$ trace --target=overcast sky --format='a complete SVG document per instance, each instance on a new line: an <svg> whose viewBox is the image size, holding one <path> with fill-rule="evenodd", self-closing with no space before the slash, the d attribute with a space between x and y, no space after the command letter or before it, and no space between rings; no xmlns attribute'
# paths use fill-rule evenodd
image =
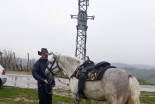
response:
<svg viewBox="0 0 155 104"><path fill-rule="evenodd" d="M105 60L111 62L117 62L133 64L144 64L155 65L155 0L90 0L90 5L88 8L88 15L95 15L95 20L88 20L87 43L87 54L92 60L97 62ZM73 55L75 54L76 36L76 29L77 19L70 19L70 14L78 14L78 0L0 0L0 49L10 49L17 54L15 56L26 58L28 53L30 53L30 57L38 59L37 51L39 51L42 47L46 47L49 51L60 52L64 54Z"/></svg>

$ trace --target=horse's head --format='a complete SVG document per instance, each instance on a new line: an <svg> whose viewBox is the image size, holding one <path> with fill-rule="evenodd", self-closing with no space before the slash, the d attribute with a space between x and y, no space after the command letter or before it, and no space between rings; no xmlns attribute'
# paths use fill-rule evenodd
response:
<svg viewBox="0 0 155 104"><path fill-rule="evenodd" d="M83 61L79 59L74 56L62 55L63 54L53 53L52 57L48 66L48 68L47 68L45 73L49 73L50 72L54 75L61 71L62 69L68 76L69 77L70 77L76 69L76 68L82 64L83 62Z"/></svg>
<svg viewBox="0 0 155 104"><path fill-rule="evenodd" d="M45 71L46 76L47 75L52 74L53 76L60 72L62 69L59 65L58 59L59 57L58 58L59 54L55 53L53 53L52 56L51 61L50 59L49 64Z"/></svg>

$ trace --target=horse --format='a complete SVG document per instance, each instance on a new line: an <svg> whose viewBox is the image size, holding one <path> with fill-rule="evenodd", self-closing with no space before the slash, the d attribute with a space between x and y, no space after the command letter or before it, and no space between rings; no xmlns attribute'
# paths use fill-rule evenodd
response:
<svg viewBox="0 0 155 104"><path fill-rule="evenodd" d="M109 69L105 71L104 75L103 75L101 80L93 81L86 81L85 84L84 93L87 98L86 100L86 104L91 104L91 100L100 101L107 101L108 104L140 104L140 102L139 98L140 94L139 83L135 77L131 76L129 72L125 71L124 69L118 68L109 68ZM62 70L65 72L70 79L69 82L70 88L72 95L73 101L74 99L74 104L80 104L81 100L81 98L79 95L77 98L78 86L78 79L74 77L71 78L72 75L79 66L83 64L84 61L79 59L78 58L74 56L64 55L56 53L53 53L53 54L47 69L45 70L46 74L50 74L54 75L61 71Z"/></svg>

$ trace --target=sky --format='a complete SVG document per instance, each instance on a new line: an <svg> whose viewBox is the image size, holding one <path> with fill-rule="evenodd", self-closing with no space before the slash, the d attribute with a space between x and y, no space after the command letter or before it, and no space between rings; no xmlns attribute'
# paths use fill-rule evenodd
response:
<svg viewBox="0 0 155 104"><path fill-rule="evenodd" d="M95 15L95 20L88 20L87 41L87 56L89 56L91 60L97 62L101 61L116 62L131 64L142 64L155 65L155 0L89 0L88 15ZM5 50L3 49L11 50L16 53L16 56L22 58L27 58L27 53L30 53L30 58L38 59L39 57L37 53L42 48L46 48L50 51L57 52L64 54L73 55L75 54L76 41L77 29L76 31L77 20L69 18L71 14L78 15L78 0L0 0L0 50Z"/></svg>

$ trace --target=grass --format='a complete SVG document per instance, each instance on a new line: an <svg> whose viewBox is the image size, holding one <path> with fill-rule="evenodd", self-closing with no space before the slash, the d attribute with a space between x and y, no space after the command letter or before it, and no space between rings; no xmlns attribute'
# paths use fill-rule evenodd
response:
<svg viewBox="0 0 155 104"><path fill-rule="evenodd" d="M21 88L11 87L4 86L0 87L0 104L38 104L38 99L37 90L35 89L31 89ZM59 96L62 95L60 91L57 91L60 95L53 94L52 98L53 98L52 102L54 102L51 104L73 104L73 99L71 98L72 97L67 95ZM150 104L155 104L155 92L141 92L141 98L140 96L141 103ZM104 103L102 102L92 101L92 104L107 104L105 101ZM85 101L83 101L79 104L85 104ZM68 91L67 93L69 93Z"/></svg>
<svg viewBox="0 0 155 104"><path fill-rule="evenodd" d="M9 87L4 86L0 87L0 104L30 104L31 100L32 102L32 104L37 104L37 101L35 101L37 99L36 92L37 94L37 90L28 89L24 89L20 88L10 87ZM34 103L33 101L34 100Z"/></svg>
<svg viewBox="0 0 155 104"><path fill-rule="evenodd" d="M155 85L155 84L147 82L139 82L140 85Z"/></svg>
<svg viewBox="0 0 155 104"><path fill-rule="evenodd" d="M62 73L58 73L60 74L56 75L56 77L63 78L68 78L68 76Z"/></svg>
<svg viewBox="0 0 155 104"><path fill-rule="evenodd" d="M11 87L4 86L0 87L0 104L38 104L38 99L37 90L35 89L31 89L21 88ZM53 100L52 99L52 104L61 104L63 101L63 104L73 104L73 99L69 96L62 96L53 94L52 98ZM94 101L93 102L92 104L101 104ZM82 101L81 104L85 104L85 101Z"/></svg>
<svg viewBox="0 0 155 104"><path fill-rule="evenodd" d="M141 97L140 98L141 102L145 103L146 104L155 104L155 92L141 92Z"/></svg>
<svg viewBox="0 0 155 104"><path fill-rule="evenodd" d="M13 71L13 69L6 69L6 74L21 74L28 75L32 75L32 74L31 70L30 72L24 71L23 70L21 71L22 70Z"/></svg>

